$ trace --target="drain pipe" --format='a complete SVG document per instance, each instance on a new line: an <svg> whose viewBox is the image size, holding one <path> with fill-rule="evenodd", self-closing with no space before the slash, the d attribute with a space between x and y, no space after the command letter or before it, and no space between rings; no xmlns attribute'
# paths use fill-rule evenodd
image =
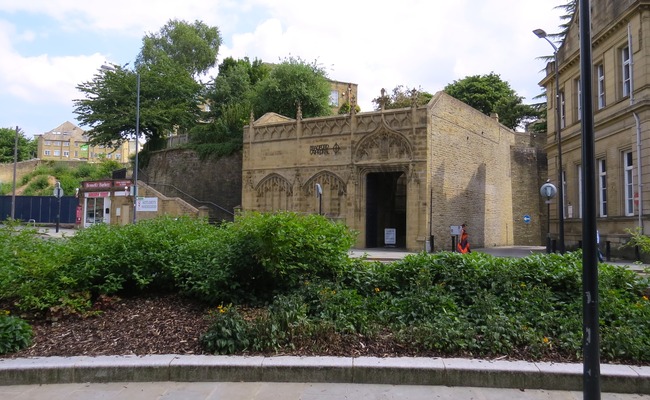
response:
<svg viewBox="0 0 650 400"><path fill-rule="evenodd" d="M642 223L643 209L643 193L641 157L641 136L640 119L637 113L633 110L632 114L635 120L636 126L636 139L637 161L637 189L639 206L638 207L638 227L641 234L644 234L643 221ZM632 72L634 67L634 62L632 42L631 26L628 22L627 32L628 40L628 47L630 54L630 66ZM635 101L634 96L634 78L633 73L630 76L630 107L634 106Z"/></svg>
<svg viewBox="0 0 650 400"><path fill-rule="evenodd" d="M644 234L643 221L642 223L643 207L643 185L641 179L642 175L641 156L641 137L640 120L638 115L636 112L632 112L636 123L636 136L637 158L638 156L637 165L637 188L639 209L638 210L638 225L641 234Z"/></svg>

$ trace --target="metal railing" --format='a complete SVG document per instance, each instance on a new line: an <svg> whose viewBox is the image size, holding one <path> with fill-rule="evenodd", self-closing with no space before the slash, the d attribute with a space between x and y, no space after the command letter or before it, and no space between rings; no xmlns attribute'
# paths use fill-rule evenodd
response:
<svg viewBox="0 0 650 400"><path fill-rule="evenodd" d="M189 194L180 189L174 185L154 182L145 182L150 186L169 197L169 192L160 190L159 191L158 187L172 188L175 192L181 194L181 196L172 196L175 197L180 197L187 201L191 203L205 205L221 211L230 215L234 217L235 213L215 203L210 201L200 200ZM192 201L188 201L189 198Z"/></svg>

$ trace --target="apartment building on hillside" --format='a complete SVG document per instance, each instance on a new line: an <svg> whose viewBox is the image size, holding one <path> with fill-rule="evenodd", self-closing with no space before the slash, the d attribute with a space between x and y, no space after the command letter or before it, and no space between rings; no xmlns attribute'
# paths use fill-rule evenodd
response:
<svg viewBox="0 0 650 400"><path fill-rule="evenodd" d="M648 210L650 206L650 72L650 0L591 0L592 76L595 146L597 221L602 246L609 246L613 254L624 250L619 247L630 239L629 231L639 228L648 234ZM551 210L552 232L557 239L560 211L564 218L566 249L578 248L582 237L582 194L583 164L582 160L581 91L579 20L577 10L565 37L557 52L558 65L551 61L546 67L546 76L539 84L546 88L548 103L548 129L546 149L548 157L548 173L553 181L559 180L558 149L556 138L556 110L558 98L561 139L562 180L561 184L564 192L563 211L554 206ZM556 93L555 68L559 69L559 97Z"/></svg>
<svg viewBox="0 0 650 400"><path fill-rule="evenodd" d="M104 158L117 161L121 163L125 163L129 161L129 156L135 153L135 141L129 141L116 148L103 146L93 146L89 144L89 139L81 128L70 122L66 122L46 133L34 135L37 142L37 158L44 160L53 160L62 161L73 160L77 161L81 160L85 160L89 162L96 162Z"/></svg>

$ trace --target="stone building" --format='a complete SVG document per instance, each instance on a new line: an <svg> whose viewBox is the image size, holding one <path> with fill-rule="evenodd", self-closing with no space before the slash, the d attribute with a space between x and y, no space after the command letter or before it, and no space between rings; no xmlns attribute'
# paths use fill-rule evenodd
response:
<svg viewBox="0 0 650 400"><path fill-rule="evenodd" d="M413 250L450 250L455 239L453 227L467 224L472 247L541 244L542 219L539 198L540 169L545 160L531 144L528 134L517 133L500 124L497 116L489 117L440 91L424 106L380 111L336 116L303 119L298 108L296 120L271 113L251 121L244 129L242 172L242 209L263 211L289 210L306 213L321 213L332 219L342 221L359 233L356 246L360 248L391 246Z"/></svg>
<svg viewBox="0 0 650 400"><path fill-rule="evenodd" d="M629 239L628 230L639 227L647 233L647 211L650 205L650 74L647 67L650 61L650 0L591 0L592 76L596 169L595 173L597 210L597 225L601 239L601 246L610 248L613 254L623 251L619 246ZM563 187L564 191L564 209L565 241L567 249L578 247L582 238L582 153L580 44L578 13L573 16L568 32L557 53L558 66L553 61L546 66L546 77L539 83L546 88L548 103L548 131L546 149L548 156L549 177L558 177L558 150L556 138L556 67L558 67ZM554 234L558 232L558 207L554 206L551 213Z"/></svg>

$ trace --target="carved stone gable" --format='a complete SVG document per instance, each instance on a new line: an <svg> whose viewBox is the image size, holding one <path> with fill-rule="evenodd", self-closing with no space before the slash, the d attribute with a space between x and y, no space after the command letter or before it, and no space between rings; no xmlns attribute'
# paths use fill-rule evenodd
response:
<svg viewBox="0 0 650 400"><path fill-rule="evenodd" d="M410 144L404 136L396 132L389 131L384 129L371 134L364 138L358 145L355 152L355 162L366 161L371 161L412 160L412 149Z"/></svg>

